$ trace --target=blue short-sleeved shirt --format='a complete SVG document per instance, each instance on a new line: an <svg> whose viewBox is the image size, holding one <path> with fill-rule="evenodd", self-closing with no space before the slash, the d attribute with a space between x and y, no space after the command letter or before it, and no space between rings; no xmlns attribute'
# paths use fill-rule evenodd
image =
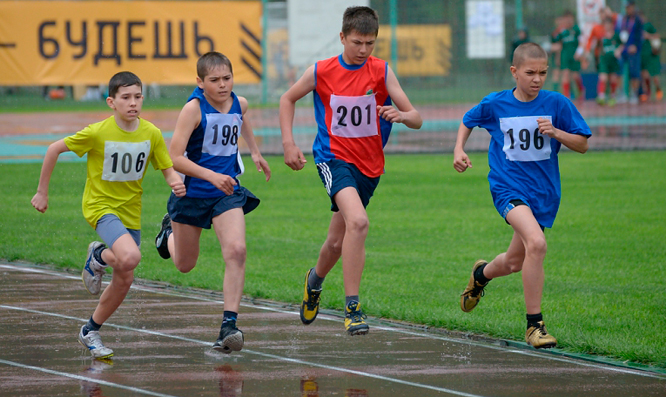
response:
<svg viewBox="0 0 666 397"><path fill-rule="evenodd" d="M506 216L505 210L511 200L520 199L530 206L540 226L552 227L560 204L561 190L559 168L557 155L561 147L561 142L539 133L537 118L549 118L554 127L572 134L591 136L589 127L572 102L561 94L545 90L541 90L536 98L529 102L521 102L514 97L512 89L489 94L477 105L466 113L462 121L467 128L483 127L491 134L491 140L488 153L490 170L488 178L495 207L502 216Z"/></svg>

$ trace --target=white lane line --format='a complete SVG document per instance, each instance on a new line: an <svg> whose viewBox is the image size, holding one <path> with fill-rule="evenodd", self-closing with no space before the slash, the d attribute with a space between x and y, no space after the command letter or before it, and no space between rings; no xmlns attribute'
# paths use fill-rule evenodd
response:
<svg viewBox="0 0 666 397"><path fill-rule="evenodd" d="M0 364L38 371L62 377L65 377L82 381L87 381L102 385L126 390L137 393L159 397L176 397L176 396L154 392L130 386L126 386L121 384L116 383L93 378L86 377L78 375L48 369L24 364L8 360L0 359Z"/></svg>
<svg viewBox="0 0 666 397"><path fill-rule="evenodd" d="M287 362L302 365L309 366L376 379L423 389L427 389L464 397L482 397L482 396L430 385L407 381L375 374L341 367L333 366L265 353L244 348L242 352ZM137 332L199 344L210 347L210 342L174 335L143 329L139 329L106 322L104 325L107 326L130 331ZM65 315L6 305L0 305L0 308L19 311L77 321L85 323L89 320Z"/></svg>
<svg viewBox="0 0 666 397"><path fill-rule="evenodd" d="M456 339L424 332L413 331L397 328L373 325L373 329L377 329L385 331L397 333L460 344L481 347L498 351L509 352L544 359L572 364L597 369L658 379L666 379L666 376L653 372L630 369L610 365L596 364L577 359L572 359L565 357L558 357L553 355L507 347L495 346L485 343L469 340ZM194 296L182 293L164 291L159 289L132 285L132 289L158 294L207 302L223 304L223 301L209 298ZM56 277L78 280L82 278L52 271L4 264L0 264L0 268L5 268L18 271L46 274ZM241 302L241 306L246 307L292 315L299 315L298 312ZM320 319L339 322L339 318L319 314L317 318Z"/></svg>

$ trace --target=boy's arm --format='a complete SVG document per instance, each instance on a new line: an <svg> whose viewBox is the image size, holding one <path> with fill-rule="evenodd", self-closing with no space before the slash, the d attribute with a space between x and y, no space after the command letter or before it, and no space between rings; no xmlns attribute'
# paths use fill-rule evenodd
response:
<svg viewBox="0 0 666 397"><path fill-rule="evenodd" d="M171 188L173 192L177 197L181 197L185 196L186 192L186 188L181 177L176 172L173 167L171 167L162 170L162 172L166 181Z"/></svg>
<svg viewBox="0 0 666 397"><path fill-rule="evenodd" d="M292 170L299 170L303 168L306 162L302 152L296 145L293 136L293 121L295 110L295 103L300 99L315 89L314 64L307 69L299 80L281 96L279 107L279 119L284 151L285 164L289 166Z"/></svg>
<svg viewBox="0 0 666 397"><path fill-rule="evenodd" d="M471 161L465 152L464 147L473 129L466 127L461 121L458 131L456 143L454 149L454 160L453 165L454 169L460 173L464 172L468 167L471 169L472 165Z"/></svg>
<svg viewBox="0 0 666 397"><path fill-rule="evenodd" d="M550 120L539 118L537 120L539 127L540 133L547 135L557 140L571 150L581 153L585 153L589 148L587 136L577 134L569 133L565 131L555 128Z"/></svg>
<svg viewBox="0 0 666 397"><path fill-rule="evenodd" d="M422 125L422 119L418 111L412 105L401 87L395 74L389 66L386 84L388 92L397 109L392 106L377 106L379 116L392 123L403 123L408 127L414 129L419 129Z"/></svg>
<svg viewBox="0 0 666 397"><path fill-rule="evenodd" d="M194 130L199 124L201 120L201 114L198 100L192 100L185 105L178 117L171 142L169 148L169 153L172 159L175 170L186 175L206 180L228 195L232 194L236 183L234 179L227 175L217 173L209 169L202 167L185 157L185 151L190 137Z"/></svg>
<svg viewBox="0 0 666 397"><path fill-rule="evenodd" d="M48 192L51 176L60 154L69 150L63 139L62 139L51 144L48 148L43 162L37 192L32 198L31 203L36 210L43 213L48 209Z"/></svg>
<svg viewBox="0 0 666 397"><path fill-rule="evenodd" d="M269 181L271 176L271 171L267 162L261 154L255 139L249 118L247 117L246 112L248 108L248 103L245 97L238 97L241 106L242 112L244 116L241 128L241 134L247 145L250 150L252 159L258 171L265 173L266 181Z"/></svg>

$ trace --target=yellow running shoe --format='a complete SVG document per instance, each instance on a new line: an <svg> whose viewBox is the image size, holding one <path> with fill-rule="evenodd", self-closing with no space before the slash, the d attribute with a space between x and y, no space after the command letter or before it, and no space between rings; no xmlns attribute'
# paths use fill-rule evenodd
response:
<svg viewBox="0 0 666 397"><path fill-rule="evenodd" d="M345 307L345 322L344 322L346 331L352 336L357 335L366 335L369 331L369 327L364 321L367 317L362 311L360 307L360 303L356 301L352 301Z"/></svg>
<svg viewBox="0 0 666 397"><path fill-rule="evenodd" d="M484 289L487 283L483 284L478 283L475 279L474 276L476 269L483 265L489 263L484 260L479 260L473 265L472 273L470 279L466 288L461 296L460 302L461 308L465 312L469 312L473 310L476 306L481 298L484 294Z"/></svg>
<svg viewBox="0 0 666 397"><path fill-rule="evenodd" d="M300 309L300 316L302 323L307 325L311 323L315 320L318 313L319 306L320 300L320 296L322 289L316 290L310 288L308 284L308 280L311 272L315 270L312 268L306 272L303 301L302 301Z"/></svg>
<svg viewBox="0 0 666 397"><path fill-rule="evenodd" d="M528 327L525 338L527 343L537 349L542 348L551 348L556 346L557 342L556 338L547 333L543 320L538 322L539 327Z"/></svg>

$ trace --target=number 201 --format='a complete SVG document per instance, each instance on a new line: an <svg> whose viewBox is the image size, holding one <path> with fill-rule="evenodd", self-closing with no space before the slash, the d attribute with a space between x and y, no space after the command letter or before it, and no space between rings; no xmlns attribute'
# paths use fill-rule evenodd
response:
<svg viewBox="0 0 666 397"><path fill-rule="evenodd" d="M526 129L521 129L518 134L518 138L520 142L520 150L526 151L530 149L531 142L531 138L530 131ZM538 128L534 130L533 137L533 144L535 149L540 150L543 148L545 141L543 136L539 132ZM510 145L509 149L514 149L515 145L514 130L510 128L507 132L510 139Z"/></svg>
<svg viewBox="0 0 666 397"><path fill-rule="evenodd" d="M350 111L344 106L339 106L336 113L341 114L337 124L340 126L347 126L346 118L348 111L350 114L350 120L353 126L359 126L362 122L362 110L360 106L353 106ZM371 121L371 105L368 105L364 108L367 112L367 124L370 125Z"/></svg>

